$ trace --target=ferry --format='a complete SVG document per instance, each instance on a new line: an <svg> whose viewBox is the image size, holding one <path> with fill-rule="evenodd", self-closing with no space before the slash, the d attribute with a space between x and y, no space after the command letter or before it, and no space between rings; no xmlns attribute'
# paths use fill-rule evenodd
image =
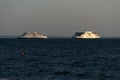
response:
<svg viewBox="0 0 120 80"><path fill-rule="evenodd" d="M35 32L28 32L26 33L27 32L24 33L20 36L17 38L42 38L46 39L49 38L45 35L41 33Z"/></svg>
<svg viewBox="0 0 120 80"><path fill-rule="evenodd" d="M79 31L81 32L76 32L73 36L73 38L79 39L79 38L83 39L81 38L86 39L94 39L101 38L96 32L90 31Z"/></svg>

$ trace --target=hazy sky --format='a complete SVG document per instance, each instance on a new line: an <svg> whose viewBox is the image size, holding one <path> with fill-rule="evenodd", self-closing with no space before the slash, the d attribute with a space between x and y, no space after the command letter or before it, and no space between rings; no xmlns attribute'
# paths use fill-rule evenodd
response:
<svg viewBox="0 0 120 80"><path fill-rule="evenodd" d="M82 30L92 30L98 33L102 36L111 36L111 37L115 36L120 37L120 0L0 0L0 35L20 35L24 32L28 32L29 31L33 32L34 31L41 32L47 35L51 35L56 36L56 35L60 36L69 36L73 35L74 32Z"/></svg>

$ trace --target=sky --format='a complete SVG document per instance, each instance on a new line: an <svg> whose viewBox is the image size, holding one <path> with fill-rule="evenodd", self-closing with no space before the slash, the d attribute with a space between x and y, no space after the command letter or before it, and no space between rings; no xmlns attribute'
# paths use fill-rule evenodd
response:
<svg viewBox="0 0 120 80"><path fill-rule="evenodd" d="M52 36L72 36L76 31L91 30L96 32L100 35L106 37L120 37L120 0L0 0L0 35L4 35L11 36L11 35L16 36L20 35L24 32L40 32L47 35Z"/></svg>

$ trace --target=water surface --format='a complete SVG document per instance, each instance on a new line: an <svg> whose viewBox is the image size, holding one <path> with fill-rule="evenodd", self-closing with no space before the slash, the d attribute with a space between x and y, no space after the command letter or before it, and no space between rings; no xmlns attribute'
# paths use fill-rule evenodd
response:
<svg viewBox="0 0 120 80"><path fill-rule="evenodd" d="M76 40L74 39L19 39L9 38L3 39L1 37L0 42L0 80L119 80L120 78L120 39L91 39L93 40L87 39Z"/></svg>

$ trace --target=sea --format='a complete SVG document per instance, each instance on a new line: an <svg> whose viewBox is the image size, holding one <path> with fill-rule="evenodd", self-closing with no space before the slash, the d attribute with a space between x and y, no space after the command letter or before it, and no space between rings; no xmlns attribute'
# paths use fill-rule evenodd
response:
<svg viewBox="0 0 120 80"><path fill-rule="evenodd" d="M0 80L120 80L120 39L112 39L107 38L103 39L27 39L7 38L0 38Z"/></svg>

